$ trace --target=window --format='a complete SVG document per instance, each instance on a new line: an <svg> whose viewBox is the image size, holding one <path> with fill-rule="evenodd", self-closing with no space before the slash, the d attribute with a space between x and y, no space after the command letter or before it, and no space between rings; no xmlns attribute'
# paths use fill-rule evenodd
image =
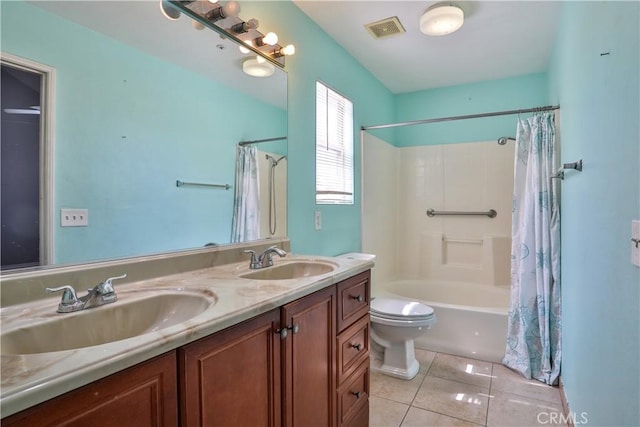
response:
<svg viewBox="0 0 640 427"><path fill-rule="evenodd" d="M353 105L351 101L317 81L316 90L316 204L353 204L353 180Z"/></svg>

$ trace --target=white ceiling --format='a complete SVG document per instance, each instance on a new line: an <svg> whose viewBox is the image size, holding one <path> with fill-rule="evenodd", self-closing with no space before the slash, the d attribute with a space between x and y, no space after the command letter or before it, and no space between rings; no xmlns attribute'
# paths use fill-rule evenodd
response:
<svg viewBox="0 0 640 427"><path fill-rule="evenodd" d="M419 31L419 17L436 2L432 0L418 1L331 1L293 0L296 5L340 44L392 92L399 93L501 78L546 71L555 36L560 7L559 1L453 1L465 11L465 23L459 31L444 37L428 37ZM223 40L212 31L196 31L191 28L191 20L183 16L178 21L168 21L160 14L157 0L125 2L113 1L31 1L36 5L161 58L215 79L271 103L284 106L287 99L277 94L286 93L286 73L278 73L265 85L264 80L246 76L241 71L241 58L231 40ZM396 15L406 29L406 33L375 41L363 25ZM224 46L224 50L215 49L215 45Z"/></svg>
<svg viewBox="0 0 640 427"><path fill-rule="evenodd" d="M331 1L293 0L296 5L341 45L393 93L400 93L515 76L546 71L554 42L560 9L560 1L455 1L446 3L460 6L465 14L465 22L460 30L447 36L432 37L422 34L419 29L419 18L429 7L440 2L428 1ZM387 18L397 16L407 32L376 41L363 25Z"/></svg>

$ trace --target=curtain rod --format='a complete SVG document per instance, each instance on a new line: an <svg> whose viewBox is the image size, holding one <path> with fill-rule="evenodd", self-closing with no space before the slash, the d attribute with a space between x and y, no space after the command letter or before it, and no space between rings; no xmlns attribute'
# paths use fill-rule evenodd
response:
<svg viewBox="0 0 640 427"><path fill-rule="evenodd" d="M404 122L390 124L367 126L362 126L361 130L381 129L386 128L396 127L439 122L460 120L478 118L526 113L547 111L559 109L559 105L555 106L546 106L526 109L502 111L459 116L455 116L414 121Z"/></svg>
<svg viewBox="0 0 640 427"><path fill-rule="evenodd" d="M238 142L238 145L241 146L257 143L258 143L283 140L287 139L287 136L281 136L283 137L279 137L264 139L254 140L242 141Z"/></svg>

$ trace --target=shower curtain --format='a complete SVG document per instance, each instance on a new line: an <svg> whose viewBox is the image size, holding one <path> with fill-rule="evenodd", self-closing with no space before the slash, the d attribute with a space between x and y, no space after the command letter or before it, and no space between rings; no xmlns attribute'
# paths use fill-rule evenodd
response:
<svg viewBox="0 0 640 427"><path fill-rule="evenodd" d="M553 113L541 113L527 119L519 119L517 129L512 222L511 277L511 296L508 320L507 344L503 364L519 372L529 379L533 378L548 384L556 384L560 373L561 351L561 314L559 273L560 233L557 179L551 179L556 169L556 144L554 118Z"/></svg>
<svg viewBox="0 0 640 427"><path fill-rule="evenodd" d="M254 146L245 146L237 148L237 156L236 173L234 206L232 224L232 230L231 243L241 242L255 240L259 239L260 227L259 219L260 215L259 208L259 185L257 157L257 148Z"/></svg>

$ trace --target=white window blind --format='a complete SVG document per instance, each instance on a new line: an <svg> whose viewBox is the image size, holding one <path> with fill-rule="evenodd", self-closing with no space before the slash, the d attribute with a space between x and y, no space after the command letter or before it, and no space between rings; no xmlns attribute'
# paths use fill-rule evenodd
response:
<svg viewBox="0 0 640 427"><path fill-rule="evenodd" d="M316 89L316 204L353 204L353 175L353 106L352 102L319 82L317 82Z"/></svg>

